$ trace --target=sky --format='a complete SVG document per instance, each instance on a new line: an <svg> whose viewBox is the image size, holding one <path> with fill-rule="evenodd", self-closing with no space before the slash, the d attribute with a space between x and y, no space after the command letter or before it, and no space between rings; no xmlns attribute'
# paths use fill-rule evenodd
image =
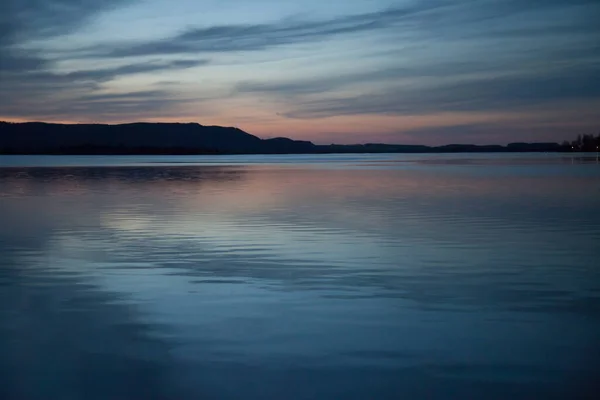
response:
<svg viewBox="0 0 600 400"><path fill-rule="evenodd" d="M516 141L561 141L582 133L600 133L600 0L589 0L201 0L0 0L0 120L79 123L174 122L196 122L206 125L235 126L263 138L283 136L320 143L372 143L443 144L452 143L503 144Z"/></svg>

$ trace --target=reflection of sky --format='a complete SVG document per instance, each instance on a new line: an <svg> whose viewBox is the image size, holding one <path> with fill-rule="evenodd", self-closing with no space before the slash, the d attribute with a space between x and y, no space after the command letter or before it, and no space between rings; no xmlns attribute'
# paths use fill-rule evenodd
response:
<svg viewBox="0 0 600 400"><path fill-rule="evenodd" d="M259 271L269 274L268 266L287 265L321 265L323 269L376 270L395 268L403 275L409 275L421 264L441 265L445 262L463 262L473 267L490 264L490 245L496 258L510 260L512 248L518 244L523 254L550 253L563 261L575 247L583 252L594 240L595 219L590 217L597 206L597 177L577 176L576 170L586 170L595 166L573 166L571 177L544 179L535 174L502 174L503 166L493 168L497 173L479 176L479 166L468 166L458 173L443 172L446 167L433 165L419 172L413 170L321 169L220 167L77 169L41 169L3 179L5 220L15 233L27 236L29 231L44 228L55 232L53 244L58 247L105 259L105 246L114 247L114 254L134 254L143 260L146 252L177 268L179 260L170 260L173 248L181 247L180 261L216 259L261 264ZM80 229L83 235L70 235ZM523 171L539 168L524 166ZM38 179L49 182L40 186Z"/></svg>
<svg viewBox="0 0 600 400"><path fill-rule="evenodd" d="M325 143L334 142L477 143L558 140L597 129L599 38L597 19L600 9L595 0L526 2L510 0L461 1L365 0L300 1L180 0L166 2L158 0L51 0L43 2L21 1L0 4L0 119L79 122L186 121L236 126L263 137L282 135Z"/></svg>
<svg viewBox="0 0 600 400"><path fill-rule="evenodd" d="M0 247L0 263L12 268L0 278L19 285L2 304L14 304L14 297L42 299L47 308L22 313L30 317L62 314L56 329L82 324L99 349L127 349L123 336L150 335L158 342L140 342L125 353L133 357L159 359L157 375L168 370L191 389L208 391L218 398L230 398L221 391L252 377L282 391L304 373L312 372L310 389L322 393L333 386L346 395L361 387L367 393L368 382L378 383L369 391L390 398L392 388L415 399L426 386L430 398L446 398L449 389L456 393L491 393L498 398L506 398L506 390L550 390L586 370L589 354L596 349L592 334L598 326L595 297L600 290L594 245L600 237L594 211L598 206L598 177L578 174L596 165L569 165L570 176L550 180L526 172L542 168L522 166L524 174L515 174L502 166L486 167L495 172L483 177L477 164L447 171L444 166L425 164L422 169L340 169L263 166L193 167L48 168L0 170ZM81 303L72 299L88 291L98 293ZM248 398L260 398L255 387L249 387ZM281 380L276 371L288 371L289 378ZM93 330L101 328L103 339L94 337ZM66 308L79 316L70 322ZM305 393L302 384L293 394ZM81 338L76 344L88 346Z"/></svg>

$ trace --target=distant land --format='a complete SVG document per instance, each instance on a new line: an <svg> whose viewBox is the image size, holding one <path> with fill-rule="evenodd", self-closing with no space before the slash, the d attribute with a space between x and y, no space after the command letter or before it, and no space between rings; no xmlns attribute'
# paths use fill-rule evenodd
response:
<svg viewBox="0 0 600 400"><path fill-rule="evenodd" d="M373 143L350 145L316 145L308 141L302 141L285 138L261 139L234 127L206 126L195 123L135 123L114 125L98 124L58 124L38 122L14 123L0 121L0 154L42 155L160 155L239 154L309 154L332 153L445 153L468 152L555 152L581 150L568 143L511 143L505 146L495 145L452 144L441 146L410 145ZM598 140L587 134L593 141Z"/></svg>

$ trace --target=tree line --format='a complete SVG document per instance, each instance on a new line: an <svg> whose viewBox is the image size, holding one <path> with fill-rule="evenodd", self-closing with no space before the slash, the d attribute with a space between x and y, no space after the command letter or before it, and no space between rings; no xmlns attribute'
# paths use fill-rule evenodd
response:
<svg viewBox="0 0 600 400"><path fill-rule="evenodd" d="M571 149L571 151L596 152L600 150L600 133L596 136L589 134L579 135L576 139L570 142L565 140L562 144L562 147Z"/></svg>

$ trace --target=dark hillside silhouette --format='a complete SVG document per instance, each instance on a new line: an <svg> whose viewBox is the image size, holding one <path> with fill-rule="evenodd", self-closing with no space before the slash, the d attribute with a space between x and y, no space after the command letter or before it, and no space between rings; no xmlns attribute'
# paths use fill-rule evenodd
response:
<svg viewBox="0 0 600 400"><path fill-rule="evenodd" d="M38 154L172 154L254 153L266 151L261 139L235 128L228 128L216 126L204 126L193 123L186 124L156 123L137 123L117 125L85 124L75 124L71 125L39 123L0 123L0 151L7 153Z"/></svg>
<svg viewBox="0 0 600 400"><path fill-rule="evenodd" d="M595 151L600 143L600 135L596 138L592 135L579 136L577 140L571 143L511 143L506 146L494 145L453 144L435 147L416 145L405 145L373 143L350 145L316 145L308 141L300 141L282 137L270 139L261 139L234 127L206 126L195 123L136 123L116 125L92 124L55 124L38 122L24 123L0 122L0 154L88 154L92 155L131 154L289 154L342 153L439 153L462 152L545 152L568 151Z"/></svg>

